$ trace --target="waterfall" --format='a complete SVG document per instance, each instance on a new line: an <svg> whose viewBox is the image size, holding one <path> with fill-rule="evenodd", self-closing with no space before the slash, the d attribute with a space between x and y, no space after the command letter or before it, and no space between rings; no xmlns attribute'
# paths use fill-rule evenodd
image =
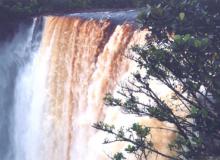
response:
<svg viewBox="0 0 220 160"><path fill-rule="evenodd" d="M40 27L34 19L33 22L22 22L17 28L17 34L10 40L1 43L0 46L1 51L0 56L0 110L1 108L0 116L1 120L0 121L0 160L10 160L14 159L13 149L14 149L13 141L14 125L15 127L14 120L14 92L16 84L16 78L19 74L19 68L22 68L29 59L29 56L32 51L36 49L39 43L40 33L34 32L38 29L36 27ZM37 42L32 43L34 39ZM20 95L22 92L20 90Z"/></svg>
<svg viewBox="0 0 220 160"><path fill-rule="evenodd" d="M34 32L36 25L36 19L28 29L25 29L26 33L20 32L16 35L15 40L10 44L20 44L12 48L13 52L7 51L7 61L0 63L0 74L6 74L5 78L0 78L0 87L4 89L8 87L7 91L10 96L14 95L13 100L13 104L9 104L12 97L6 98L2 96L1 103L7 100L4 104L0 104L1 108L10 106L7 112L3 114L8 116L1 126L11 123L7 128L8 141L10 145L7 150L7 155L0 159L7 160L86 160L108 159L107 154L111 154L123 148L124 144L103 145L102 143L106 135L100 131L98 131L91 127L93 123L102 120L112 124L129 126L136 120L142 124L161 126L170 125L147 117L143 118L121 114L119 108L108 108L104 106L103 98L107 92L116 92L120 83L128 78L129 74L136 69L136 64L127 59L125 55L132 54L131 47L136 44L143 44L148 30L138 30L130 23L125 22L117 25L112 19L87 19L80 17L73 17L69 16L63 17L49 16L45 18L45 22L41 40L38 38L33 40L33 34L41 35L41 31ZM163 132L158 133L154 132L154 136L153 140L156 147L161 149L165 153L170 153L167 145L173 136L171 133ZM7 78L7 71L15 62L16 75L12 68ZM31 43L35 47L28 48ZM155 155L151 155L151 159L155 159ZM0 151L4 151L3 150L0 143Z"/></svg>

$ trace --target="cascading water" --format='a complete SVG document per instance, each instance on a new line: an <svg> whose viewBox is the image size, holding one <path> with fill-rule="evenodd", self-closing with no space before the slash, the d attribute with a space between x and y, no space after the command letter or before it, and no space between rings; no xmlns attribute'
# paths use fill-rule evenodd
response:
<svg viewBox="0 0 220 160"><path fill-rule="evenodd" d="M45 56L39 58L40 50L31 49L31 54L29 58L29 62L27 62L24 66L20 68L19 74L16 80L17 81L15 91L14 117L14 121L15 127L14 132L14 136L15 160L33 160L37 158L41 159L39 153L41 147L39 143L42 141L43 137L41 133L41 128L40 128L43 106L46 100L47 94L46 80L47 76L48 61L50 54L50 48L45 48L44 52Z"/></svg>
<svg viewBox="0 0 220 160"><path fill-rule="evenodd" d="M30 53L38 48L40 36L40 32L38 32L36 26L40 29L40 25L38 25L37 20L33 20L32 24L28 23L23 23L18 27L17 34L9 41L4 42L0 46L1 50L0 57L0 76L1 74L0 81L0 110L1 108L0 117L1 118L0 125L0 160L10 160L14 159L14 142L13 138L15 130L16 130L14 120L14 109L15 103L14 98L14 93L17 83L16 78L20 73L19 69L22 68L29 59ZM17 96L20 95L22 96L23 90L15 93ZM24 118L21 115L20 119ZM35 43L32 42L35 41Z"/></svg>
<svg viewBox="0 0 220 160"><path fill-rule="evenodd" d="M110 154L110 151L117 151L122 148L124 144L120 144L105 146L101 144L106 135L90 126L97 121L101 120L118 125L131 125L136 120L143 124L146 124L159 126L167 124L147 118L130 117L121 113L118 108L104 108L103 99L106 93L110 91L115 91L118 83L128 77L129 73L135 69L135 64L126 59L125 55L131 53L130 49L133 44L143 44L147 30L135 30L131 24L127 23L115 24L114 17L109 16L109 20L100 19L96 20L89 20L83 19L89 15L83 15L83 18L65 17L46 17L42 39L41 42L39 39L32 40L36 21L34 21L32 26L20 37L19 33L15 36L15 42L10 43L12 47L14 43L22 44L22 48L17 49L13 48L16 52L9 53L8 51L2 56L6 56L12 61L8 62L0 63L0 74L5 74L12 64L16 63L15 68L19 68L18 74L15 74L12 68L8 77L1 78L1 95L5 95L5 89L9 95L13 95L14 90L14 99L13 104L10 104L11 97L0 102L8 101L1 105L1 108L10 106L7 112L3 114L8 116L6 121L1 126L7 125L5 135L9 135L7 139L9 146L6 147L7 151L11 150L11 157L6 157L2 152L0 155L4 155L3 160L87 160L108 159L105 153ZM161 149L166 153L170 153L166 145L173 136L171 133L163 132L158 133L154 132L154 142L156 147ZM35 44L41 43L39 49L35 47L27 49L30 43ZM18 43L16 37L23 41ZM23 59L26 63L21 64ZM24 60L26 56L28 62ZM162 134L163 140L160 139ZM19 61L18 65L15 61Z"/></svg>

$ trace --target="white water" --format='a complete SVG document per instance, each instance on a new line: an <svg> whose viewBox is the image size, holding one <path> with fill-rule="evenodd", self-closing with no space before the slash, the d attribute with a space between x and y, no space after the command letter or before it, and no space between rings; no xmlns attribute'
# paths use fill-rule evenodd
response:
<svg viewBox="0 0 220 160"><path fill-rule="evenodd" d="M112 33L108 29L112 24L106 20L87 20L57 17L48 17L42 43L39 49L28 47L31 45L37 46L40 41L32 41L36 22L35 20L27 32L27 39L23 39L23 35L17 34L17 40L12 42L11 46L17 43L18 47L12 48L16 54L7 54L10 60L18 60L23 59L22 64L18 66L18 73L13 78L15 79L14 98L14 104L13 113L11 117L10 135L13 151L7 155L14 155L6 158L0 158L0 160L100 160L105 160L109 158L104 154L112 154L108 151L118 152L123 148L124 144L118 144L106 146L101 144L106 135L92 128L92 124L100 120L113 124L129 126L135 121L145 124L161 126L166 124L147 118L141 118L125 115L121 113L119 108L105 108L103 104L103 98L108 91L117 91L116 85L119 81L128 77L128 73L135 70L135 66L126 60L123 55L129 52L129 48L134 44L144 42L146 31L134 31L131 25L128 24L118 25ZM155 141L159 147L163 148L165 152L170 152L164 147L172 136L171 134L164 133L165 140L161 142L161 134L155 134ZM0 85L7 83L8 78L0 78ZM160 84L155 84L159 91L162 89ZM1 68L10 68L4 64ZM19 38L24 40L19 43ZM102 49L102 43L105 43Z"/></svg>
<svg viewBox="0 0 220 160"><path fill-rule="evenodd" d="M29 54L30 58L28 63L20 68L18 75L16 79L15 95L14 112L14 133L13 137L14 143L14 154L15 160L36 160L40 158L39 155L40 147L39 143L42 141L40 125L41 123L42 108L45 101L46 93L45 86L47 71L47 63L49 56L49 50L46 54L45 59L40 59L38 51L40 50L32 49ZM33 37L33 33L35 26L35 21L30 30L29 39ZM30 41L26 43L30 45ZM40 43L38 42L32 42L35 43ZM47 49L50 50L50 48Z"/></svg>
<svg viewBox="0 0 220 160"><path fill-rule="evenodd" d="M25 118L22 114L20 118L20 122L19 126L16 126L14 116L16 112L14 109L15 99L14 95L22 97L26 90L20 90L15 93L16 84L20 83L15 79L21 73L20 69L25 65L28 60L29 62L29 57L33 50L35 50L39 43L37 41L34 45L31 41L39 36L37 32L34 36L34 32L36 24L36 19L31 23L33 24L21 23L17 28L17 32L12 39L0 44L0 103L0 160L13 160L15 155L14 154L15 146L14 131L18 129L22 130L23 123ZM22 110L19 111L22 112Z"/></svg>

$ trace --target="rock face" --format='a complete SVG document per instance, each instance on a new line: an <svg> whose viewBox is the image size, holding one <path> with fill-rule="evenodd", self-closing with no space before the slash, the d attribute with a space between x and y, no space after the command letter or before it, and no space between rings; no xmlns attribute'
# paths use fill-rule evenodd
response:
<svg viewBox="0 0 220 160"><path fill-rule="evenodd" d="M21 28L22 24L24 26L30 25L32 23L32 19L18 20L20 21L16 20L5 19L0 22L0 42L3 43L5 41L9 41L14 37L17 32L18 32L20 26Z"/></svg>

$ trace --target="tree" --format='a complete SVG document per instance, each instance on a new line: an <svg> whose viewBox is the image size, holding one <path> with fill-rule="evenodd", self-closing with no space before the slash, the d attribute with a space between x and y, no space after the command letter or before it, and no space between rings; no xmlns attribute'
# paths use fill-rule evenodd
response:
<svg viewBox="0 0 220 160"><path fill-rule="evenodd" d="M171 142L169 146L171 151L176 152L175 156L165 154L155 148L153 143L149 139L151 127L141 125L137 123L133 124L130 128L117 130L112 126L103 122L99 122L93 125L96 129L104 131L112 135L116 138L112 140L107 140L103 143L124 142L128 142L128 147L124 150L130 154L134 154L139 159L147 159L149 153L155 153L169 159L184 160L205 159L206 157L219 156L220 144L220 12L220 0L148 0L146 4L146 10L139 15L138 20L142 27L146 27L151 31L151 35L146 36L147 43L144 47L134 46L133 49L136 55L128 57L137 63L139 68L136 72L132 74L126 85L122 85L118 93L124 97L123 100L115 97L111 94L106 95L105 102L107 106L121 107L122 111L129 114L135 114L139 116L149 116L161 121L169 122L175 125L176 130L170 130L177 134L175 141ZM186 111L186 116L177 115L171 105L160 98L148 82L152 79L155 79L161 82L169 88L175 94L174 98L181 103L181 107ZM155 103L151 104L145 103L138 98L137 93L148 97ZM117 160L126 159L122 153L116 153L112 159Z"/></svg>
<svg viewBox="0 0 220 160"><path fill-rule="evenodd" d="M35 16L44 15L61 13L61 14L69 12L71 13L77 11L82 10L93 9L111 9L132 8L137 6L135 2L135 0L107 0L109 1L103 0L0 0L0 19L5 21L8 20L8 21L20 19L29 18ZM141 4L140 3L145 0L138 0L138 4Z"/></svg>

